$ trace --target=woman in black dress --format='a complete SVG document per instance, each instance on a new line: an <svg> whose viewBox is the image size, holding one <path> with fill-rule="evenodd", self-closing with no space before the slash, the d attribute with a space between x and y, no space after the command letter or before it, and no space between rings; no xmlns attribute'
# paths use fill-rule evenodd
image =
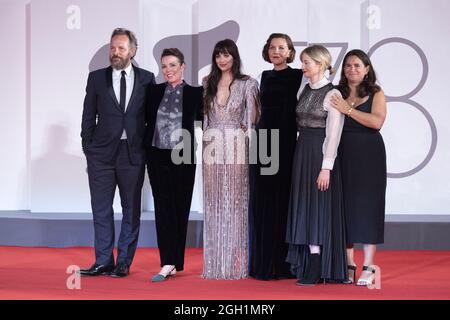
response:
<svg viewBox="0 0 450 320"><path fill-rule="evenodd" d="M266 280L292 277L289 269L289 265L285 260L287 252L287 245L285 241L287 212L289 197L293 153L295 149L296 137L295 108L297 100L296 96L302 80L302 71L288 66L294 59L296 51L289 36L281 33L274 33L269 36L262 52L264 60L273 64L273 69L264 71L261 76L260 89L260 94L262 110L261 118L256 128L258 145L253 150L261 152L271 158L271 163L266 163L263 158L258 157L258 162L250 168L250 208L249 212L250 246L249 275L257 279ZM263 132L267 132L267 138L263 137ZM267 145L267 149L261 148L263 144Z"/></svg>
<svg viewBox="0 0 450 320"><path fill-rule="evenodd" d="M303 50L300 56L303 67L303 74L309 80L302 91L296 107L296 116L299 135L296 145L293 163L292 179L286 236L286 240L289 244L287 260L291 265L292 272L299 278L297 285L314 285L321 279L328 281L347 281L347 270L345 232L345 223L343 214L340 169L337 154L338 147L344 122L344 116L332 107L330 101L331 95L341 95L325 76L326 69L331 71L331 55L325 47L318 45L313 45Z"/></svg>
<svg viewBox="0 0 450 320"><path fill-rule="evenodd" d="M338 88L342 94L332 97L332 105L346 116L339 152L342 173L344 204L347 232L349 281L354 281L356 268L353 252L353 243L364 243L364 259L363 270L356 284L363 286L372 284L375 278L374 257L376 250L376 245L384 242L385 193L386 189L386 154L383 140L379 131L383 125L386 115L386 103L384 93L376 83L376 75L369 58L362 50L352 50L346 54L343 63L341 77Z"/></svg>

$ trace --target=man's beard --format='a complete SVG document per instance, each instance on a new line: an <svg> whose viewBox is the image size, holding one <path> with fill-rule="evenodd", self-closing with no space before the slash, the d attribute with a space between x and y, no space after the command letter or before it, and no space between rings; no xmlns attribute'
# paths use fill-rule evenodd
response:
<svg viewBox="0 0 450 320"><path fill-rule="evenodd" d="M123 69L127 66L131 59L132 58L128 57L126 59L116 56L114 56L110 58L110 62L112 67L117 70L121 70ZM113 58L118 58L116 59Z"/></svg>

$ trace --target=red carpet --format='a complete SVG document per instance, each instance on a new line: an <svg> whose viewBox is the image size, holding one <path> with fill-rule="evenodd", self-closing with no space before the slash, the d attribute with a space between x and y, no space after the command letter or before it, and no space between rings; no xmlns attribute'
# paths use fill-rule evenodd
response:
<svg viewBox="0 0 450 320"><path fill-rule="evenodd" d="M275 300L334 299L343 300L362 299L366 300L379 299L421 299L446 300L450 299L450 251L378 251L377 262L381 269L381 289L372 289L350 285L325 284L314 287L300 287L295 284L295 280L267 281L247 280L232 281L204 280L200 277L202 269L202 249L188 249L186 255L186 270L178 274L174 278L162 283L150 283L149 278L159 270L159 258L157 249L138 249L130 276L120 279L104 276L89 278L81 277L81 290L68 290L66 284L69 276L66 272L68 265L78 265L84 268L90 266L94 256L92 248L70 248L60 249L40 248L0 247L0 299L40 299L123 299L176 300ZM357 261L361 261L362 252L357 252Z"/></svg>

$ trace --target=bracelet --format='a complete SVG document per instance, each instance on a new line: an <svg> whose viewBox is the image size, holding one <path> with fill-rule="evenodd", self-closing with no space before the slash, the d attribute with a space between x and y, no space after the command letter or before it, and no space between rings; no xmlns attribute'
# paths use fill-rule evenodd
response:
<svg viewBox="0 0 450 320"><path fill-rule="evenodd" d="M354 108L352 107L350 107L347 112L347 116L350 117L350 115Z"/></svg>

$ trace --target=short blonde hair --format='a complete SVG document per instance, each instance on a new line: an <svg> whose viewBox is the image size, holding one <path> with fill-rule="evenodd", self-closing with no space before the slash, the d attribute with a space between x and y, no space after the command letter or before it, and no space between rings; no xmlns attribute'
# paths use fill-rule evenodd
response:
<svg viewBox="0 0 450 320"><path fill-rule="evenodd" d="M323 71L328 70L333 74L333 70L331 66L332 60L331 54L330 53L327 48L321 45L313 45L306 48L302 51L300 55L300 59L302 59L304 54L306 54L313 60L317 63L323 66Z"/></svg>

